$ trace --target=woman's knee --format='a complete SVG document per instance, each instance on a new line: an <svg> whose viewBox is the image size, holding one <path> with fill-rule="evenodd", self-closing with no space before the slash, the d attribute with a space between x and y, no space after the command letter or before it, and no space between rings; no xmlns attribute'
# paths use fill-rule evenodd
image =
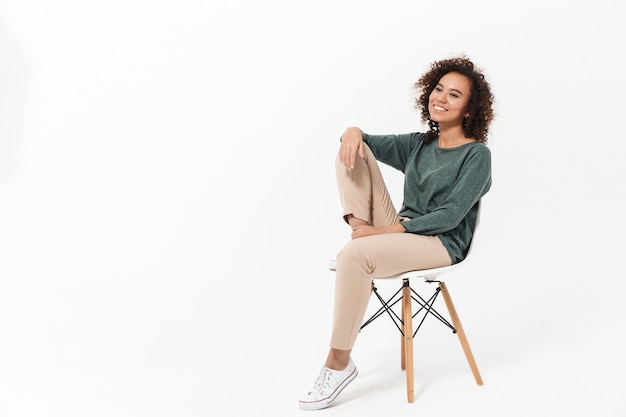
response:
<svg viewBox="0 0 626 417"><path fill-rule="evenodd" d="M369 273L373 271L372 259L368 249L367 238L360 238L349 241L342 249L339 253L337 259L337 268L346 269L357 269Z"/></svg>

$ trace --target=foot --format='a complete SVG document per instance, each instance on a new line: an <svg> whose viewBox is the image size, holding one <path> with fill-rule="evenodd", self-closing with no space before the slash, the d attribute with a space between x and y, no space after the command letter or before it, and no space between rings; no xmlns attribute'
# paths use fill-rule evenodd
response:
<svg viewBox="0 0 626 417"><path fill-rule="evenodd" d="M304 410L316 410L326 408L353 379L357 376L358 372L356 367L351 358L346 370L338 371L323 366L318 377L314 383L313 389L299 400L299 407Z"/></svg>

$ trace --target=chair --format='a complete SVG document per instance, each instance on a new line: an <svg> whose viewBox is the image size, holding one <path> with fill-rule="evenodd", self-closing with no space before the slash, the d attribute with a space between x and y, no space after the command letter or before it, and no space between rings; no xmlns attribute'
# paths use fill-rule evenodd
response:
<svg viewBox="0 0 626 417"><path fill-rule="evenodd" d="M410 271L386 278L385 280L397 278L402 279L402 287L387 300L381 296L374 283L377 278L372 276L372 291L381 303L381 308L362 324L361 330L381 315L387 313L401 333L401 369L406 371L406 377L407 399L409 403L414 402L414 375L413 352L413 339L428 315L433 316L457 334L463 350L477 385L484 385L468 341L446 285L439 277L454 271L469 261L477 234L480 217L479 209L473 239L465 259L458 263L448 266L423 270ZM427 283L438 283L437 287L434 292L429 298L425 298L420 295L411 286L409 281L414 278L422 278ZM448 322L433 306L440 292L443 297L452 323ZM401 302L400 315L392 308ZM329 269L335 271L336 261L330 261ZM413 320L419 321L414 331L413 329ZM418 306L417 312L413 313L413 303Z"/></svg>

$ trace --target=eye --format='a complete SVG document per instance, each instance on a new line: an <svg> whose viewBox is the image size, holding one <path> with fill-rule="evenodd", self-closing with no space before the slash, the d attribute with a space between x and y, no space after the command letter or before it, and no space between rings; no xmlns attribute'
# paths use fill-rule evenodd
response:
<svg viewBox="0 0 626 417"><path fill-rule="evenodd" d="M451 93L451 96L455 98L459 98L460 96L456 93Z"/></svg>

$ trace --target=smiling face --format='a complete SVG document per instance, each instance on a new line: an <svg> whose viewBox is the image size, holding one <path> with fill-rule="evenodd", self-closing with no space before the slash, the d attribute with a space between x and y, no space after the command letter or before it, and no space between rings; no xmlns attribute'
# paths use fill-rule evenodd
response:
<svg viewBox="0 0 626 417"><path fill-rule="evenodd" d="M471 81L465 76L456 72L450 72L441 77L438 83L430 94L428 108L430 116L433 121L438 122L440 127L457 125L461 125L463 120L467 115L467 107L471 92Z"/></svg>

